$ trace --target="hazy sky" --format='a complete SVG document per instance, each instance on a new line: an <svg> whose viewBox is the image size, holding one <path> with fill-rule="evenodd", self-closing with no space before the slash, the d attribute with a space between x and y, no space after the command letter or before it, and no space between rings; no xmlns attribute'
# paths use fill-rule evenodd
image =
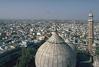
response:
<svg viewBox="0 0 99 67"><path fill-rule="evenodd" d="M8 19L11 18L9 19L15 18L19 19L19 18L23 19L27 18L30 19L34 19L38 18L43 19L87 19L89 11L91 10L94 14L95 15L95 19L98 19L99 17L99 0L0 0L0 18L3 19L1 18L5 19L4 18Z"/></svg>

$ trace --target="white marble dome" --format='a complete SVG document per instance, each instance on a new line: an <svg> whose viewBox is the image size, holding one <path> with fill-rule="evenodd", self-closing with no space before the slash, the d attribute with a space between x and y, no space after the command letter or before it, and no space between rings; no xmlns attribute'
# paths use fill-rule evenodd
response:
<svg viewBox="0 0 99 67"><path fill-rule="evenodd" d="M76 56L74 52L72 50L68 45L68 44L65 43L65 42L58 34L54 32L53 34L52 32L52 36L42 45L41 46L38 50L35 57L35 61L36 67L75 67L76 61Z"/></svg>

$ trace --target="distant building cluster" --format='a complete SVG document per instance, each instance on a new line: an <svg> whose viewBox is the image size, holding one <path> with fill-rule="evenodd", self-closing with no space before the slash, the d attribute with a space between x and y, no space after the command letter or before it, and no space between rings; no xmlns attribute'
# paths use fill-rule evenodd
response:
<svg viewBox="0 0 99 67"><path fill-rule="evenodd" d="M95 48L99 47L99 23L95 23L95 21L93 26L93 15L91 14L89 14L89 17L88 22L84 22L76 20L42 20L7 20L9 21L1 20L0 23L0 54L1 54L10 50L15 49L19 47L28 47L30 43L32 43L36 44L41 42L42 41L46 41L38 50L36 56L36 61L35 59L36 65L38 67L71 67L75 67L76 63L76 54L77 50L82 51L90 51L88 52L93 54L91 55L95 55L97 53L94 51L98 50Z"/></svg>

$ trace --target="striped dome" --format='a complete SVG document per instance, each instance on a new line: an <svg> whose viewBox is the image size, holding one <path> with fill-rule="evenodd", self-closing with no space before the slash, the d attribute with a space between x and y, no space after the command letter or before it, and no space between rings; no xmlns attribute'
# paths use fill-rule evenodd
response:
<svg viewBox="0 0 99 67"><path fill-rule="evenodd" d="M35 57L35 61L36 67L75 67L76 61L76 56L74 52L72 50L68 45L68 44L65 43L65 42L57 33L53 32L51 37L39 48L37 52Z"/></svg>

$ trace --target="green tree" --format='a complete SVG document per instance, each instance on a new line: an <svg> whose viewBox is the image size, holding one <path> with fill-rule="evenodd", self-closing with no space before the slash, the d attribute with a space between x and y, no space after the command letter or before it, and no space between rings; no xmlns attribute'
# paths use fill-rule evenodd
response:
<svg viewBox="0 0 99 67"><path fill-rule="evenodd" d="M33 57L35 53L35 49L31 48L27 48L23 47L22 49L22 53L21 57L20 57L18 62L17 63L15 67L28 67L30 60L34 58Z"/></svg>

